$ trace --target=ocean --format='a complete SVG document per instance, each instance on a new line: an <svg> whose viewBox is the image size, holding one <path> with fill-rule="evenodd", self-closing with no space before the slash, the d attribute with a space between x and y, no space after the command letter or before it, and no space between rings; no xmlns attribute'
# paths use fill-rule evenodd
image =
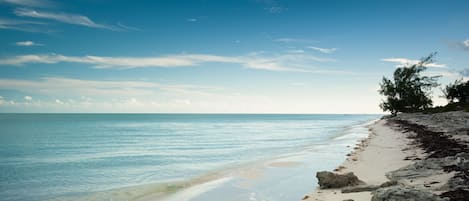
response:
<svg viewBox="0 0 469 201"><path fill-rule="evenodd" d="M369 134L365 124L378 118L378 115L289 114L0 114L0 200L7 201L78 200L189 200L193 201L220 200L220 195L225 200L241 201L270 200L300 200L304 194L313 190L316 186L315 171L333 169L345 159L345 154L351 151L358 140L365 138Z"/></svg>

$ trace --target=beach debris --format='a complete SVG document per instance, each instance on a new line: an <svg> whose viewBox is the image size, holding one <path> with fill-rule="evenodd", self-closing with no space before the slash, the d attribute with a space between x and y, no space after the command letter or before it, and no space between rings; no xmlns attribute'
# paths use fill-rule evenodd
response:
<svg viewBox="0 0 469 201"><path fill-rule="evenodd" d="M446 113L442 113L430 115L414 114L410 116L412 114L403 114L389 120L388 123L393 123L399 126L402 131L406 131L406 133L410 133L408 137L418 142L420 147L428 154L427 158L442 158L450 156L454 156L460 153L469 152L469 147L466 142L452 138L455 133L463 128L464 128L462 120L456 120L458 116L466 116L466 113L456 112L450 112ZM426 122L422 120L426 118Z"/></svg>
<svg viewBox="0 0 469 201"><path fill-rule="evenodd" d="M345 201L355 201L352 199L344 199L346 200L342 200Z"/></svg>
<svg viewBox="0 0 469 201"><path fill-rule="evenodd" d="M303 200L305 200L309 198L310 196L309 195L305 195L302 199Z"/></svg>
<svg viewBox="0 0 469 201"><path fill-rule="evenodd" d="M372 193L373 195L371 201L444 201L447 199L443 199L435 195L428 191L418 189L410 187L398 186L393 186L391 187L378 189Z"/></svg>
<svg viewBox="0 0 469 201"><path fill-rule="evenodd" d="M457 190L449 191L441 194L440 197L444 198L448 198L452 201L467 201L467 200L469 197L469 191L460 189Z"/></svg>
<svg viewBox="0 0 469 201"><path fill-rule="evenodd" d="M389 118L387 122L393 127L396 127L404 133L419 147L426 153L425 157L420 158L408 157L407 160L414 160L413 164L404 167L386 174L387 177L393 180L397 180L401 183L422 189L420 185L428 190L438 192L440 198L450 201L458 201L469 200L469 132L464 124L469 118L469 113L461 111L432 114L423 114L419 113L409 114L400 114L395 117ZM448 175L451 178L441 180L441 178L447 178ZM440 180L436 179L441 174ZM374 192L380 191L380 188ZM446 192L441 193L444 189ZM420 180L420 182L414 182Z"/></svg>
<svg viewBox="0 0 469 201"><path fill-rule="evenodd" d="M355 176L352 172L345 174L337 174L332 172L326 171L319 171L321 172L317 172L316 176L318 180L318 183L321 189L335 188L339 188L349 186L354 186L362 184L364 184L364 182L360 181L357 176Z"/></svg>

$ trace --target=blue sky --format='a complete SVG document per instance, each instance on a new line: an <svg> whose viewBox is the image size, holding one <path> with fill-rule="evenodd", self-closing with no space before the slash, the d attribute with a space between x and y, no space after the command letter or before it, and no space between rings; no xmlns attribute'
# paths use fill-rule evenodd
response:
<svg viewBox="0 0 469 201"><path fill-rule="evenodd" d="M205 0L193 1L102 1L0 0L0 112L155 112L240 113L380 113L378 105L381 99L377 91L382 76L390 76L397 66L414 62L432 52L438 52L435 62L428 66L428 75L442 75L442 85L459 78L469 78L469 1L284 1L262 0L218 1ZM436 104L444 104L440 90L435 89L434 100Z"/></svg>

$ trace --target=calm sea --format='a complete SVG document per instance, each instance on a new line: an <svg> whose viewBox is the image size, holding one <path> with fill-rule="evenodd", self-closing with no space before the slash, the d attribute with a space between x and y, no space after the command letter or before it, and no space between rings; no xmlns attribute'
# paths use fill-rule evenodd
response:
<svg viewBox="0 0 469 201"><path fill-rule="evenodd" d="M55 198L80 196L109 190L149 184L168 184L191 179L214 171L278 157L284 155L299 153L314 153L304 151L323 146L330 144L340 144L340 148L335 148L337 155L331 157L330 161L319 161L312 163L322 167L334 167L343 160L343 154L351 150L344 145L353 145L357 140L366 136L367 130L361 125L380 116L374 115L286 115L256 114L0 114L0 200L9 201L23 200L27 201L46 200Z"/></svg>

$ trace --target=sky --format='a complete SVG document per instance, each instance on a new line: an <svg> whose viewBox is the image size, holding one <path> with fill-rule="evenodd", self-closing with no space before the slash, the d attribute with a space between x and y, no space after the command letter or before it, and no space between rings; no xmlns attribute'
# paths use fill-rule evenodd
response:
<svg viewBox="0 0 469 201"><path fill-rule="evenodd" d="M310 113L382 113L378 105L383 98L377 92L382 76L390 77L397 67L414 63L433 52L438 52L434 62L428 65L427 75L441 75L440 82L442 86L434 90L433 96L436 106L447 103L441 96L441 88L446 84L460 78L469 79L469 0L373 1L359 0L354 1L298 0L293 1L267 0L233 0L153 1L75 0L60 1L48 0L0 0L0 112L69 113Z"/></svg>

